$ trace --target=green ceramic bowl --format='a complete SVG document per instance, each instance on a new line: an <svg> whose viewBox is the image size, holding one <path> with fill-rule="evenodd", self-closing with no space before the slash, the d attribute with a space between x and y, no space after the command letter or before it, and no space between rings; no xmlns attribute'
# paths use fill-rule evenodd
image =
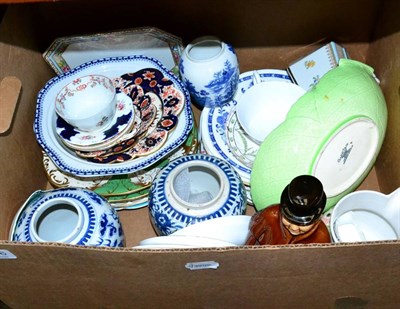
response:
<svg viewBox="0 0 400 309"><path fill-rule="evenodd" d="M383 142L387 124L387 111L385 99L379 86L374 77L372 68L362 63L347 59L342 59L337 67L325 74L314 88L302 96L290 109L284 122L269 134L261 145L254 162L250 181L252 198L257 211L275 203L279 203L282 190L296 176L304 174L314 175L322 181L328 199L325 211L335 205L340 198L356 189L372 168Z"/></svg>

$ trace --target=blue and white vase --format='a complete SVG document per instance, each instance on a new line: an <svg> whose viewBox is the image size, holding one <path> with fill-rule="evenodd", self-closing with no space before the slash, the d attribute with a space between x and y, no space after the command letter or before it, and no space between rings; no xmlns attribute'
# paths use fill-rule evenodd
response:
<svg viewBox="0 0 400 309"><path fill-rule="evenodd" d="M193 102L199 107L213 107L220 106L233 99L238 86L239 74L239 66L236 54L232 46L219 40L218 38L211 36L205 36L195 40L186 47L181 57L179 66L181 78L189 92Z"/></svg>
<svg viewBox="0 0 400 309"><path fill-rule="evenodd" d="M151 221L158 235L168 235L191 224L219 217L244 214L247 206L246 190L239 175L230 165L223 160L210 155L200 154L191 154L176 159L167 164L156 176L149 191L149 209Z"/></svg>
<svg viewBox="0 0 400 309"><path fill-rule="evenodd" d="M74 188L59 189L44 191L36 191L28 198L15 217L10 233L10 241L35 242L54 242L77 245L115 247L120 247L124 246L124 237L122 228L117 213L104 198L96 193L86 189Z"/></svg>

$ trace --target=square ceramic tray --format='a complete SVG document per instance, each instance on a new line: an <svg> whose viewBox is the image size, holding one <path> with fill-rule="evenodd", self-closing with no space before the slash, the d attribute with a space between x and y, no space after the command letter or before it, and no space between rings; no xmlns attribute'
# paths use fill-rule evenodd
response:
<svg viewBox="0 0 400 309"><path fill-rule="evenodd" d="M43 54L43 58L53 69L57 74L61 74L70 70L88 61L106 57L139 55L143 55L157 59L168 69L176 73L183 48L182 40L178 37L153 27L142 27L118 31L78 36L72 36L57 38Z"/></svg>

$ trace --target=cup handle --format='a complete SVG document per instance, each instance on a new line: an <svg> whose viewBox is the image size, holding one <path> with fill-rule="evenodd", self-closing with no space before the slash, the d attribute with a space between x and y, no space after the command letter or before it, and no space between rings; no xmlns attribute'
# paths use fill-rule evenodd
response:
<svg viewBox="0 0 400 309"><path fill-rule="evenodd" d="M395 222L395 226L394 227L398 235L398 236L400 240L400 188L398 188L390 194L388 195L388 199L385 210L384 211L384 216L391 222Z"/></svg>

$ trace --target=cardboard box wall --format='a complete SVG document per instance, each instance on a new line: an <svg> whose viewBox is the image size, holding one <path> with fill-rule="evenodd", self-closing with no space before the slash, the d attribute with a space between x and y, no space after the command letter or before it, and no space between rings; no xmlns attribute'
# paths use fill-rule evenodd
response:
<svg viewBox="0 0 400 309"><path fill-rule="evenodd" d="M0 259L0 300L12 308L57 307L92 308L152 307L219 308L285 308L295 306L305 308L358 308L396 308L400 300L400 242L334 245L237 248L228 249L145 252L129 249L115 249L88 248L51 244L25 244L8 242L8 233L13 217L26 198L35 190L50 188L43 170L41 150L37 144L32 129L37 91L55 74L42 59L41 54L56 37L144 26L155 26L183 38L185 43L203 34L213 34L233 44L237 50L242 72L263 68L286 68L290 62L310 51L323 42L333 40L347 47L351 58L365 62L375 68L387 101L389 115L387 132L383 147L374 168L360 188L378 190L386 194L400 186L400 21L400 2L395 0L346 0L326 1L312 0L236 1L197 0L193 1L66 1L46 3L2 5L4 13L0 28L0 132L0 250L9 250L17 259ZM141 240L155 235L145 209L119 212L129 248ZM220 268L192 271L185 268L187 262L217 261Z"/></svg>

